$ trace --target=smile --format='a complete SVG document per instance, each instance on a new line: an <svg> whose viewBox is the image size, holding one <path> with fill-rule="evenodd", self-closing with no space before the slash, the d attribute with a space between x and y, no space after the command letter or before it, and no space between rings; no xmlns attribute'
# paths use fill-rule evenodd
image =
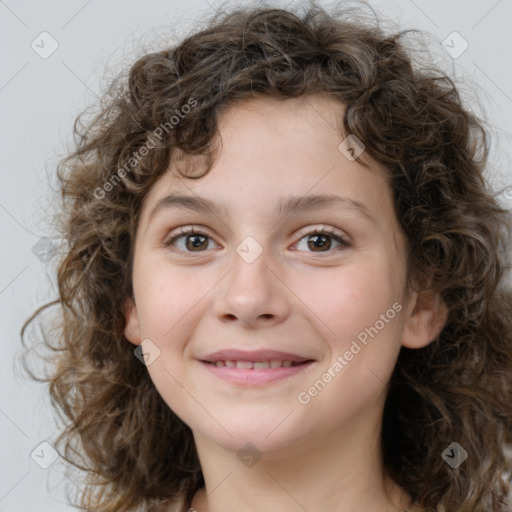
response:
<svg viewBox="0 0 512 512"><path fill-rule="evenodd" d="M283 361L279 360L261 361L239 361L227 360L214 362L201 361L202 366L216 377L230 383L245 386L259 386L287 379L299 374L313 365L316 361L310 360L299 362Z"/></svg>
<svg viewBox="0 0 512 512"><path fill-rule="evenodd" d="M265 370L263 369L286 367L297 366L304 363L297 362L276 360L264 361L239 361L227 360L225 361L217 361L214 363L208 363L220 367L226 367L233 368L246 369Z"/></svg>

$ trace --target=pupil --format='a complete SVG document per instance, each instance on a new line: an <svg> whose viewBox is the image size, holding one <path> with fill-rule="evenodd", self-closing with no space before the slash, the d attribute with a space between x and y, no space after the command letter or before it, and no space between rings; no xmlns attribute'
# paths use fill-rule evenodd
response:
<svg viewBox="0 0 512 512"><path fill-rule="evenodd" d="M192 241L192 245L191 247L189 246L188 248L200 248L206 239L207 238L201 235L189 235L188 240L189 241L192 239L197 239L195 240L197 241ZM202 242L196 240L201 237L203 240Z"/></svg>
<svg viewBox="0 0 512 512"><path fill-rule="evenodd" d="M310 241L313 240L313 245L310 244L310 248L316 249L325 246L325 241L328 237L324 235L311 235L310 240ZM327 248L330 248L330 240L328 244L327 243ZM322 243L318 243L321 238L324 242Z"/></svg>

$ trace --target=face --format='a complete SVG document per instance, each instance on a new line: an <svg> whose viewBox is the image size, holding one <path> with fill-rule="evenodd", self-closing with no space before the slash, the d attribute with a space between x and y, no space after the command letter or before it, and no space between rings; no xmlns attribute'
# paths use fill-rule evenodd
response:
<svg viewBox="0 0 512 512"><path fill-rule="evenodd" d="M387 384L402 344L421 346L436 336L431 327L419 333L419 306L405 288L405 239L394 212L391 189L375 162L369 171L338 148L343 139L336 128L343 115L343 105L321 95L281 101L265 98L252 99L226 111L218 122L223 152L209 173L197 180L184 180L170 168L151 189L145 199L136 235L133 274L134 303L127 302L126 339L150 352L147 371L166 404L196 433L228 449L237 450L250 441L262 451L274 452L312 439L321 439L345 427L352 428L383 407ZM212 202L218 208L190 208L199 197ZM291 197L300 198L299 208L279 210ZM191 201L162 200L172 194L190 197ZM234 362L210 364L216 352L226 350L216 358ZM312 196L329 196L331 201L306 199ZM248 369L247 359L260 364ZM296 363L266 363L297 359Z"/></svg>

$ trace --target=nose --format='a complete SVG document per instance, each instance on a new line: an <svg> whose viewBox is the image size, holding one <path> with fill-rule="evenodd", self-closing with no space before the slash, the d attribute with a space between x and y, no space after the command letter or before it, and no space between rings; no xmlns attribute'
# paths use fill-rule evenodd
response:
<svg viewBox="0 0 512 512"><path fill-rule="evenodd" d="M275 325L284 321L290 314L290 292L279 273L279 269L267 256L265 249L256 260L249 263L235 252L233 266L218 288L218 293L215 299L215 313L217 318L224 323L233 322L240 323L243 327L251 328Z"/></svg>

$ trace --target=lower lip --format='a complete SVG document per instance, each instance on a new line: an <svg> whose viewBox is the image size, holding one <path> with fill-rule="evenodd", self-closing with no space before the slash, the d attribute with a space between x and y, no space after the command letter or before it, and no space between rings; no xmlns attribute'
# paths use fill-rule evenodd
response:
<svg viewBox="0 0 512 512"><path fill-rule="evenodd" d="M200 362L211 372L218 377L231 383L251 385L264 384L294 376L308 368L313 364L313 360L300 365L295 366L263 369L251 369L233 368L222 366L218 366L202 361Z"/></svg>

